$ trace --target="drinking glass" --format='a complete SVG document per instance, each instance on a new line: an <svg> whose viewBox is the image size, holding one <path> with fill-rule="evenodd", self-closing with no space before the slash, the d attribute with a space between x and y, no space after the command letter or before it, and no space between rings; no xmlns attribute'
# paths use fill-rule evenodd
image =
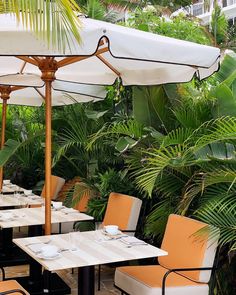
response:
<svg viewBox="0 0 236 295"><path fill-rule="evenodd" d="M78 250L79 246L79 235L78 237L79 233L77 232L73 231L69 233L69 237L70 251L74 251Z"/></svg>

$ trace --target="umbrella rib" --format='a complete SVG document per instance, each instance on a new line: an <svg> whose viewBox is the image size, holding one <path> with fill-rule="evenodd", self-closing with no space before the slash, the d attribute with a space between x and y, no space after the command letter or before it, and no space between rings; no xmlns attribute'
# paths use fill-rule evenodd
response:
<svg viewBox="0 0 236 295"><path fill-rule="evenodd" d="M37 91L35 92L39 92L38 93L45 101L45 96L35 87L33 88Z"/></svg>
<svg viewBox="0 0 236 295"><path fill-rule="evenodd" d="M35 56L33 58L38 64L40 62L40 58L39 58Z"/></svg>
<svg viewBox="0 0 236 295"><path fill-rule="evenodd" d="M38 66L38 62L35 60L29 57L25 56L16 56L17 58L22 60L28 63L32 64L36 66Z"/></svg>
<svg viewBox="0 0 236 295"><path fill-rule="evenodd" d="M63 59L57 63L59 69L60 68L66 66L70 64L72 64L79 61L90 58L91 57L96 56L98 55L106 52L109 51L109 48L107 47L99 49L94 53L95 54L83 56L71 57L67 57Z"/></svg>
<svg viewBox="0 0 236 295"><path fill-rule="evenodd" d="M96 57L100 60L111 70L119 77L121 76L120 72L113 67L104 57L100 55L96 55Z"/></svg>
<svg viewBox="0 0 236 295"><path fill-rule="evenodd" d="M11 89L11 91L16 91L21 89L28 88L25 86L12 86Z"/></svg>
<svg viewBox="0 0 236 295"><path fill-rule="evenodd" d="M22 74L23 74L24 69L27 63L28 62L24 61L19 73Z"/></svg>

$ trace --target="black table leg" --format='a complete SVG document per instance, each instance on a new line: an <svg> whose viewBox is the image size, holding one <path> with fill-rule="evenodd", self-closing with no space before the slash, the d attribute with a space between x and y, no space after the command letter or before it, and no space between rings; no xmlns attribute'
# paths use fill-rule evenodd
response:
<svg viewBox="0 0 236 295"><path fill-rule="evenodd" d="M13 229L11 228L6 228L2 229L2 251L1 255L3 256L10 255L12 253L13 245L12 241L13 233Z"/></svg>
<svg viewBox="0 0 236 295"><path fill-rule="evenodd" d="M95 280L95 267L93 266L85 266L87 267L82 267L78 269L78 294L81 295L94 295L95 288L94 284Z"/></svg>
<svg viewBox="0 0 236 295"><path fill-rule="evenodd" d="M43 232L42 227L42 225L35 225L33 226L29 226L28 229L28 237L30 237L41 236L42 234L42 230Z"/></svg>
<svg viewBox="0 0 236 295"><path fill-rule="evenodd" d="M46 294L50 293L51 288L50 283L50 274L52 273L48 272L50 271L44 270L43 275L43 283L44 289L43 287L43 292Z"/></svg>
<svg viewBox="0 0 236 295"><path fill-rule="evenodd" d="M42 289L42 284L41 280L42 272L42 266L36 261L32 259L30 259L29 268L29 273L28 284L30 288L30 292L32 290L37 290Z"/></svg>

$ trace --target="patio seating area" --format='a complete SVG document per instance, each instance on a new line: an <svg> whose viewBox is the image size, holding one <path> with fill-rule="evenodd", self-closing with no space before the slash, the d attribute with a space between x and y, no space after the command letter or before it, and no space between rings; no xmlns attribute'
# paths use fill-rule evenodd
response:
<svg viewBox="0 0 236 295"><path fill-rule="evenodd" d="M112 1L49 0L27 1L0 1L0 110L1 114L0 159L0 295L96 295L235 295L236 243L235 235L236 221L236 171L236 57L234 45L236 38L216 0L212 2L211 25L207 26L189 15L181 15L182 0L159 5L143 1L120 2L118 6ZM225 49L232 45L232 50Z"/></svg>

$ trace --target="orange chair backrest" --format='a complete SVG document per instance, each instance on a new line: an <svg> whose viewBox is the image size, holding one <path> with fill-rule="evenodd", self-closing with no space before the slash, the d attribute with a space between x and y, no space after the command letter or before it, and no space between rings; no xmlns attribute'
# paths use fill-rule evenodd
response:
<svg viewBox="0 0 236 295"><path fill-rule="evenodd" d="M171 214L169 217L166 228L161 248L168 252L168 256L159 257L158 262L159 260L160 265L169 269L179 268L183 268L212 267L214 261L215 253L217 245L217 241L215 242L210 241L208 233L201 236L196 236L196 232L208 225L204 223L193 219L182 216ZM182 271L181 274L195 281L204 282L208 282L210 278L211 272L209 271L196 271L186 272Z"/></svg>
<svg viewBox="0 0 236 295"><path fill-rule="evenodd" d="M74 209L79 210L81 212L85 212L87 211L88 203L90 196L88 193L84 193L83 196L82 196L74 207ZM77 196L73 196L74 198Z"/></svg>
<svg viewBox="0 0 236 295"><path fill-rule="evenodd" d="M62 178L57 176L52 175L51 178L51 199L54 200L55 200L59 192L63 186L65 182L66 181ZM41 193L41 196L44 197L45 197L45 184Z"/></svg>
<svg viewBox="0 0 236 295"><path fill-rule="evenodd" d="M103 222L103 225L118 225L120 230L135 230L136 228L142 202L140 199L131 196L112 192L114 193L110 193L106 210Z"/></svg>

